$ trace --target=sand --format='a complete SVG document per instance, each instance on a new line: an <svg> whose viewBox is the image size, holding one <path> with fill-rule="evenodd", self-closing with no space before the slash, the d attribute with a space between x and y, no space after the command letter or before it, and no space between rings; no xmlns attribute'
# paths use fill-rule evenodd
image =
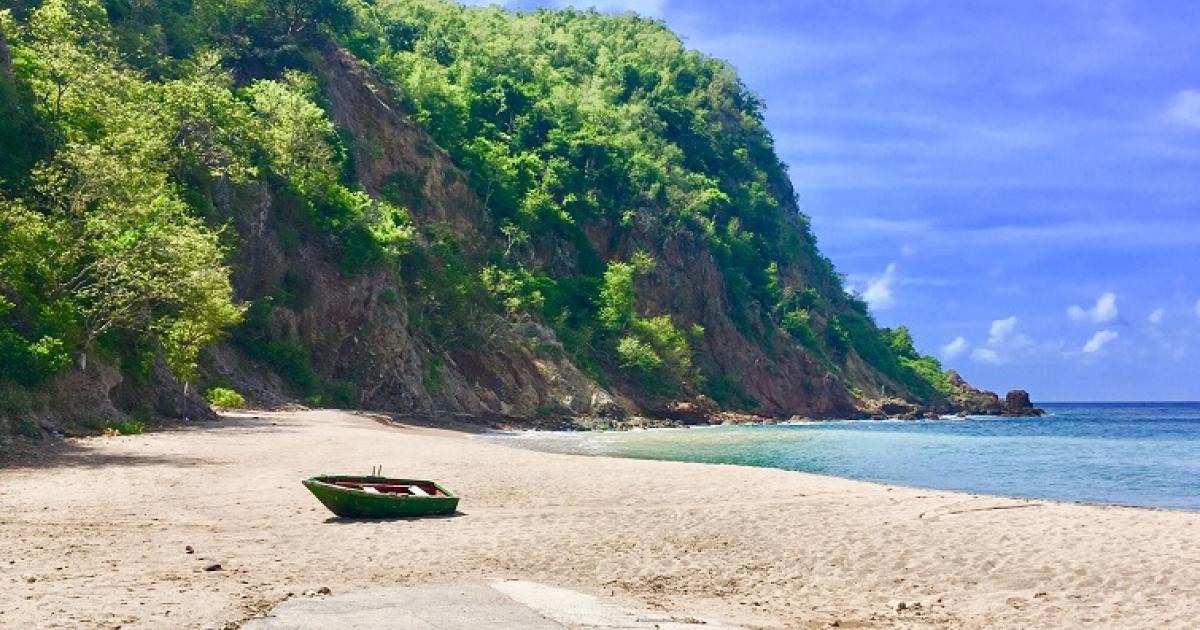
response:
<svg viewBox="0 0 1200 630"><path fill-rule="evenodd" d="M367 416L318 411L244 416L149 435L79 440L37 467L0 469L0 627L206 628L233 625L266 613L274 604L328 587L335 595L382 588L517 579L562 587L651 610L681 611L751 628L1002 627L1194 627L1200 620L1200 514L1029 501L891 487L768 469L568 456L524 451L451 431L385 425ZM446 519L390 522L347 522L334 519L298 482L304 476L332 472L365 473L379 463L387 474L435 478L462 495L461 515Z"/></svg>

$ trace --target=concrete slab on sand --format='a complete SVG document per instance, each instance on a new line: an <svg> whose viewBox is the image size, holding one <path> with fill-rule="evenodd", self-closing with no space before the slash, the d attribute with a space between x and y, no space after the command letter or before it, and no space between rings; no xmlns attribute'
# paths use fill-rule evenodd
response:
<svg viewBox="0 0 1200 630"><path fill-rule="evenodd" d="M319 599L290 600L277 606L270 617L249 622L242 627L246 630L457 630L461 629L484 630L516 629L530 630L594 629L615 630L739 630L734 627L680 615L624 608L603 601L599 598L567 589L523 581L494 581L464 585L428 586L367 591Z"/></svg>

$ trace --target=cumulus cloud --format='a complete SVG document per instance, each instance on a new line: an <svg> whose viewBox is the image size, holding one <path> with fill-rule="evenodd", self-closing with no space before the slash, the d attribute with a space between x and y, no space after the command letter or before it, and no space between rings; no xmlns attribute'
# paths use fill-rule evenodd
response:
<svg viewBox="0 0 1200 630"><path fill-rule="evenodd" d="M1169 119L1178 124L1189 127L1200 128L1200 90L1194 89L1186 89L1175 94L1168 103L1167 114Z"/></svg>
<svg viewBox="0 0 1200 630"><path fill-rule="evenodd" d="M941 356L946 360L953 360L958 358L965 354L970 347L969 343L965 337L960 336L955 339L941 348Z"/></svg>
<svg viewBox="0 0 1200 630"><path fill-rule="evenodd" d="M1006 341L1013 336L1017 325L1019 321L1016 316L1012 316L1006 319L994 321L990 328L989 337L989 345L1001 345Z"/></svg>
<svg viewBox="0 0 1200 630"><path fill-rule="evenodd" d="M1116 294L1112 292L1106 292L1100 297L1092 308L1088 309L1078 306L1071 306L1068 310L1068 316L1075 321L1089 321L1095 323L1107 323L1116 319L1119 314Z"/></svg>
<svg viewBox="0 0 1200 630"><path fill-rule="evenodd" d="M1156 326L1162 324L1165 319L1166 313L1165 309L1159 308L1154 311L1148 316L1148 320L1151 324Z"/></svg>
<svg viewBox="0 0 1200 630"><path fill-rule="evenodd" d="M999 354L998 352L990 348L977 348L972 354L972 358L976 361L982 363L994 365L1000 365L1006 362Z"/></svg>
<svg viewBox="0 0 1200 630"><path fill-rule="evenodd" d="M1014 355L1032 345L1032 341L1026 336L1017 332L1019 321L1015 315L1005 319L995 320L990 326L988 339L986 345L975 349L972 353L972 359L981 363L997 365L1008 363Z"/></svg>
<svg viewBox="0 0 1200 630"><path fill-rule="evenodd" d="M1119 338L1119 333L1111 330L1099 330L1084 346L1082 351L1086 354L1096 354L1102 352L1107 345Z"/></svg>
<svg viewBox="0 0 1200 630"><path fill-rule="evenodd" d="M870 279L865 290L862 295L862 299L868 303L873 310L885 310L894 306L896 301L893 291L896 280L896 264L889 264L883 274Z"/></svg>

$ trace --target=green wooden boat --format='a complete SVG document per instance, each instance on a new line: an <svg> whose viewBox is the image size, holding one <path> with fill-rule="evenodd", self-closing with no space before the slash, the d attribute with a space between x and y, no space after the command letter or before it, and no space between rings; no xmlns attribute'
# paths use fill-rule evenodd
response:
<svg viewBox="0 0 1200 630"><path fill-rule="evenodd" d="M426 480L395 479L378 476L318 476L303 480L303 484L323 504L337 516L347 518L381 519L444 515L454 514L460 498L435 482Z"/></svg>

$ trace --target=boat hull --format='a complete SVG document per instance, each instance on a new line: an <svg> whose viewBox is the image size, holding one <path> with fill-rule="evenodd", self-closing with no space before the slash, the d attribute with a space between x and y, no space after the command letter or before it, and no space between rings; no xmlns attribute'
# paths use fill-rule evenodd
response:
<svg viewBox="0 0 1200 630"><path fill-rule="evenodd" d="M306 479L302 483L321 503L337 516L345 518L374 519L405 518L454 514L457 509L459 498L435 482L424 480L409 480L374 477L346 477L325 476ZM434 496L413 496L389 494L374 494L363 490L336 485L339 481L368 484L411 485L434 488L439 492Z"/></svg>

